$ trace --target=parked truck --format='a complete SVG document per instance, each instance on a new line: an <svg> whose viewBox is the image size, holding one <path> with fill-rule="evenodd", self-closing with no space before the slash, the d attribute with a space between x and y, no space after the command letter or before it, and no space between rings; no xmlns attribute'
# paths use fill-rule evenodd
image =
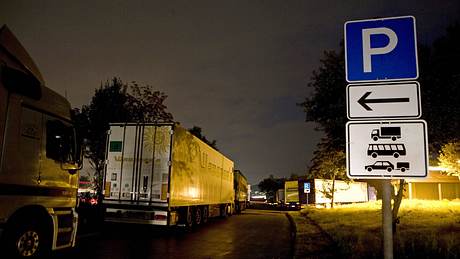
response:
<svg viewBox="0 0 460 259"><path fill-rule="evenodd" d="M209 217L231 215L234 208L234 176L233 171L234 163L222 154L199 139L177 124L168 123L122 124L110 124L107 144L104 191L105 220L111 222L132 223L169 226L178 225L189 227L206 223Z"/></svg>
<svg viewBox="0 0 460 259"><path fill-rule="evenodd" d="M371 133L371 140L372 138L375 142L376 141L380 139L390 139L394 141L395 141L400 138L401 138L401 128L399 127L381 127L378 129L373 129Z"/></svg>
<svg viewBox="0 0 460 259"><path fill-rule="evenodd" d="M286 205L285 202L285 190L284 188L282 189L278 189L275 194L275 199L276 207L280 209L284 209Z"/></svg>
<svg viewBox="0 0 460 259"><path fill-rule="evenodd" d="M246 209L248 205L248 183L246 178L242 173L240 170L235 170L234 173L234 183L235 199L234 203L235 205L235 209L236 213L240 213Z"/></svg>
<svg viewBox="0 0 460 259"><path fill-rule="evenodd" d="M285 203L287 208L290 209L300 209L299 190L299 185L297 180L293 181L285 181Z"/></svg>
<svg viewBox="0 0 460 259"><path fill-rule="evenodd" d="M41 74L31 57L7 27L3 26L0 30L0 231L2 258L25 257L49 254L53 250L75 246L78 217L75 209L77 201L78 175L81 158L70 116L71 106L65 98L45 86L45 83Z"/></svg>

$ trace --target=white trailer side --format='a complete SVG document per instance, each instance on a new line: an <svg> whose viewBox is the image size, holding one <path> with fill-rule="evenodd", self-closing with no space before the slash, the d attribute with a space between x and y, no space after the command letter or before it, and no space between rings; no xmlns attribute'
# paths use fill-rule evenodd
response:
<svg viewBox="0 0 460 259"><path fill-rule="evenodd" d="M334 203L345 203L364 202L368 202L368 186L366 182L347 182L339 180L336 180L334 186L335 191L334 196ZM314 179L315 197L315 204L330 204L331 200L326 193L330 193L332 189L332 180L322 179Z"/></svg>

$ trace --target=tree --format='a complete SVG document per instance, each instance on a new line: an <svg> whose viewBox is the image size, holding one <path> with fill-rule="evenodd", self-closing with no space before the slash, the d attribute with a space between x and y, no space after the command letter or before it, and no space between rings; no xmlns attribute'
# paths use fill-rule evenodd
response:
<svg viewBox="0 0 460 259"><path fill-rule="evenodd" d="M172 114L166 111L167 107L163 104L167 97L165 93L158 91L153 91L152 86L139 86L136 82L132 82L129 86L130 92L127 97L127 107L132 121L139 122L152 122L165 121L169 122L173 120Z"/></svg>
<svg viewBox="0 0 460 259"><path fill-rule="evenodd" d="M109 123L126 122L149 122L164 121L171 122L173 118L171 114L166 111L166 107L163 103L167 97L164 93L152 90L151 86L140 86L136 83L126 84L121 81L121 79L115 77L110 80L108 80L96 90L89 105L85 105L80 109L74 109L72 113L73 117L79 137L84 143L86 147L84 151L84 156L89 160L91 167L95 170L96 184L97 191L102 191L102 180L105 158L106 138L106 134L109 129Z"/></svg>
<svg viewBox="0 0 460 259"><path fill-rule="evenodd" d="M440 149L445 144L460 138L460 106L458 102L460 98L460 66L457 65L460 58L460 24L457 23L447 28L445 35L434 41L431 47L423 46L419 49L419 58L420 76L419 80L422 91L422 107L423 117L428 123L430 149L433 162L435 162Z"/></svg>
<svg viewBox="0 0 460 259"><path fill-rule="evenodd" d="M338 53L334 51L324 51L324 57L320 61L321 64L317 71L313 71L310 83L308 83L308 87L313 89L313 93L309 96L305 98L305 101L299 104L304 110L307 122L315 122L319 125L316 130L324 132L326 136L322 141L322 143L338 149L345 149L345 125L347 121L345 103L345 88L346 84L344 70L344 54L343 50Z"/></svg>
<svg viewBox="0 0 460 259"><path fill-rule="evenodd" d="M331 184L325 184L322 190L320 190L325 196L327 198L331 199L331 208L335 207L334 206L334 195L337 190L335 186L335 180L343 180L349 183L350 179L346 176L345 153L343 150L334 149L327 145L327 142L322 142L319 146L319 150L315 151L315 156L316 158L312 167L309 173L315 178L327 179L331 180Z"/></svg>
<svg viewBox="0 0 460 259"><path fill-rule="evenodd" d="M440 166L447 169L445 172L447 174L456 176L460 178L460 141L456 140L443 145L439 153L440 153L438 158Z"/></svg>
<svg viewBox="0 0 460 259"><path fill-rule="evenodd" d="M269 177L262 180L258 185L259 189L267 194L267 198L273 198L275 195L276 191L280 189L284 189L284 186L285 178L276 178L275 179L273 175L270 175Z"/></svg>
<svg viewBox="0 0 460 259"><path fill-rule="evenodd" d="M202 128L197 126L193 126L192 128L188 129L190 133L200 139L207 144L216 150L218 150L217 147L217 141L215 140L209 141L206 137L206 136L202 134Z"/></svg>

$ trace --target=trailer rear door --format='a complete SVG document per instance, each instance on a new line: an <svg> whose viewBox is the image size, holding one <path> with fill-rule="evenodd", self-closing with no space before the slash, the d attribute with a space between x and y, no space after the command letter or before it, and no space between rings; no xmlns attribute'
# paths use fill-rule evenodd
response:
<svg viewBox="0 0 460 259"><path fill-rule="evenodd" d="M150 202L166 202L167 200L170 161L172 125L155 125L153 124L141 125L132 124L128 125L119 124L121 125L111 125L110 132L108 137L107 156L107 163L105 175L105 187L106 199L111 200L129 201Z"/></svg>

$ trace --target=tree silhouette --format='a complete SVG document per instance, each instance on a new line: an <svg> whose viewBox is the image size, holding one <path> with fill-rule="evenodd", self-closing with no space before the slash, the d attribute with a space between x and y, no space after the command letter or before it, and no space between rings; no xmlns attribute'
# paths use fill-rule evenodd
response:
<svg viewBox="0 0 460 259"><path fill-rule="evenodd" d="M269 177L262 180L258 185L259 189L267 194L267 198L272 199L275 195L276 191L279 189L284 189L284 183L286 179L284 178L276 178L275 179L273 175L270 175Z"/></svg>
<svg viewBox="0 0 460 259"><path fill-rule="evenodd" d="M218 150L217 147L217 141L215 140L209 141L206 137L202 132L202 128L198 126L194 126L191 128L187 130L193 135L200 139L207 144L216 150Z"/></svg>

